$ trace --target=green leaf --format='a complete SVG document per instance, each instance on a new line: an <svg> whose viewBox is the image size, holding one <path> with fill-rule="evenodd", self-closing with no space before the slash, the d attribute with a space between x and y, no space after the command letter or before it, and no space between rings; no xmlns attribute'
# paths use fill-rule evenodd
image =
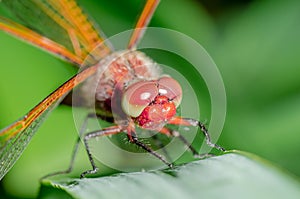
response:
<svg viewBox="0 0 300 199"><path fill-rule="evenodd" d="M220 198L224 199L229 198L270 198L274 199L279 198L300 198L300 184L298 180L267 162L251 154L237 151L232 151L223 155L196 161L170 169L160 171L125 173L104 177L97 178L71 179L60 181L44 181L40 193L40 198L47 198L63 196L78 198L142 198Z"/></svg>

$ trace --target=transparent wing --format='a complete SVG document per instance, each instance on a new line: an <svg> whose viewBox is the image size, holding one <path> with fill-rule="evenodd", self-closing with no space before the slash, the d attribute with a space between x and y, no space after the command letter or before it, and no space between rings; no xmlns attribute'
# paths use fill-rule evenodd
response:
<svg viewBox="0 0 300 199"><path fill-rule="evenodd" d="M128 49L134 49L137 45L142 37L144 33L145 29L148 25L160 1L161 0L147 0L143 10L135 26L135 28L132 34L128 45Z"/></svg>
<svg viewBox="0 0 300 199"><path fill-rule="evenodd" d="M95 73L97 69L97 64L83 71L69 80L56 90L47 97L35 107L27 114L23 117L11 125L4 129L0 131L0 181L7 172L8 172L23 152L33 136L39 127L46 117L48 113L50 113L69 91L86 79L91 76Z"/></svg>
<svg viewBox="0 0 300 199"><path fill-rule="evenodd" d="M18 38L28 42L45 50L61 58L78 66L80 66L83 62L83 58L79 56L78 56L66 48L66 47L59 44L25 27L6 18L4 18L0 16L0 29L8 33L17 37Z"/></svg>
<svg viewBox="0 0 300 199"><path fill-rule="evenodd" d="M74 0L20 0L2 0L1 4L7 8L17 17L12 20L18 20L18 23L42 36L47 38L63 46L71 52L82 59L86 58L92 50L94 55L89 57L91 59L95 58L99 59L107 55L110 51L110 47L101 31L97 29L93 22L91 21ZM99 44L103 44L95 50L94 50ZM90 60L95 62L98 60Z"/></svg>
<svg viewBox="0 0 300 199"><path fill-rule="evenodd" d="M2 133L4 134L0 136L1 141L0 148L0 181L4 176L11 168L21 155L24 150L27 146L31 139L34 134L45 119L48 113L49 113L59 104L60 100L59 100L55 103L54 103L50 106L42 113L40 115L37 119L31 122L32 123L27 125L19 132L15 131L17 132L11 133L11 135L5 135L5 132L5 131L10 129L4 129ZM18 121L27 122L23 120L26 120L26 116L21 119ZM11 137L7 140L6 136Z"/></svg>

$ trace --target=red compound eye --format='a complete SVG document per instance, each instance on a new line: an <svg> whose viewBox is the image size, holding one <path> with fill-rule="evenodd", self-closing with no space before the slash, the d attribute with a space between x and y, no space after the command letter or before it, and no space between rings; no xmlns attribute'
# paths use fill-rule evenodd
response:
<svg viewBox="0 0 300 199"><path fill-rule="evenodd" d="M143 109L147 107L149 103L151 103L159 93L158 92L157 85L156 81L145 81L143 82L139 82L135 83L128 88L125 92L122 99L122 107L124 112L128 115L132 117L136 117L140 115L142 113Z"/></svg>
<svg viewBox="0 0 300 199"><path fill-rule="evenodd" d="M170 77L166 77L159 78L158 82L159 94L163 96L165 96L175 104L176 108L180 105L182 98L182 90L180 85L177 81Z"/></svg>
<svg viewBox="0 0 300 199"><path fill-rule="evenodd" d="M125 92L122 99L122 108L125 113L130 116L135 118L139 116L145 108L154 104L162 104L170 101L170 102L174 103L176 109L181 102L182 96L182 89L177 81L169 77L163 77L158 80L154 81L150 81L138 82L131 85L129 87ZM165 116L167 115L164 111ZM152 110L157 110L156 108Z"/></svg>

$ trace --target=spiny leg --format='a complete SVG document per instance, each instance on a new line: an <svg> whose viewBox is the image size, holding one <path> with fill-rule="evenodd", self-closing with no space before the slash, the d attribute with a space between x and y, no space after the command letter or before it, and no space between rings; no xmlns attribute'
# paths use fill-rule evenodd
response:
<svg viewBox="0 0 300 199"><path fill-rule="evenodd" d="M137 139L137 137L133 137L133 140L131 142L142 148L160 160L164 163L169 167L171 168L173 167L172 163L170 163L161 155L157 153L151 148L142 142Z"/></svg>
<svg viewBox="0 0 300 199"><path fill-rule="evenodd" d="M207 129L206 129L205 125L198 121L193 119L177 117L174 117L173 119L169 121L169 124L181 125L186 126L190 126L199 127L201 131L204 135L206 140L207 145L211 147L215 148L221 151L225 151L226 150L222 147L218 145L211 142L211 139Z"/></svg>
<svg viewBox="0 0 300 199"><path fill-rule="evenodd" d="M79 136L77 138L74 146L73 149L69 166L66 170L54 172L46 175L41 178L40 181L46 178L47 178L58 175L68 174L72 172L76 156L78 151L79 145L81 138L87 127L88 121L90 118L94 118L98 117L93 113L91 113L86 116L84 121L79 132Z"/></svg>
<svg viewBox="0 0 300 199"><path fill-rule="evenodd" d="M199 155L199 153L192 147L191 143L188 142L185 137L182 136L178 131L172 130L166 127L163 127L160 131L160 133L165 134L168 136L172 136L177 137L190 149L194 156Z"/></svg>
<svg viewBox="0 0 300 199"><path fill-rule="evenodd" d="M172 159L169 154L165 147L163 146L165 146L161 140L156 133L154 134L152 134L152 138L154 141L156 145L157 146L161 149L164 155L168 161L171 161Z"/></svg>
<svg viewBox="0 0 300 199"><path fill-rule="evenodd" d="M159 154L150 147L148 146L144 143L138 140L138 139L134 130L134 124L132 123L130 123L127 129L127 135L130 142L142 148L146 151L160 160L170 168L174 167L173 166L171 162L170 164L163 156Z"/></svg>
<svg viewBox="0 0 300 199"><path fill-rule="evenodd" d="M197 158L202 159L214 156L214 155L209 153L199 154L198 150L197 152L196 150L186 138L179 133L181 132L176 131L172 131L172 135L175 137L178 137L187 147L188 145L188 147L193 154L194 157Z"/></svg>
<svg viewBox="0 0 300 199"><path fill-rule="evenodd" d="M102 136L112 135L115 134L120 133L122 129L118 126L114 126L110 127L100 130L88 133L84 136L84 141L85 147L89 160L91 164L92 168L91 170L88 170L84 172L80 175L81 178L85 177L88 174L93 174L97 172L98 170L97 166L96 165L91 152L90 149L88 142L90 139Z"/></svg>
<svg viewBox="0 0 300 199"><path fill-rule="evenodd" d="M179 138L181 141L182 142L188 147L193 154L194 157L197 158L201 159L213 156L215 155L208 153L203 154L199 154L198 152L185 137L180 134L180 132L173 130L170 129L166 127L165 127L161 129L160 132L161 133L165 134L169 136L173 136Z"/></svg>

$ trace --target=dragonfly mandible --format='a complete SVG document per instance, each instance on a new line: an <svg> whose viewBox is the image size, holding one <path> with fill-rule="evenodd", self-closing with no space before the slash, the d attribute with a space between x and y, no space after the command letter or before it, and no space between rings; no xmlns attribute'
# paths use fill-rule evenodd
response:
<svg viewBox="0 0 300 199"><path fill-rule="evenodd" d="M113 126L85 134L83 138L87 154L91 163L92 169L82 173L80 177L97 172L97 168L90 150L88 141L93 138L101 136L117 134L122 132L126 133L130 142L142 148L172 168L172 163L168 162L164 157L139 140L135 130L137 126L152 131L156 131L165 135L179 137L190 149L195 156L200 154L177 132L164 126L168 124L199 127L206 139L208 145L222 151L223 148L211 142L209 134L204 124L197 120L176 116L176 110L180 105L182 97L182 90L180 85L175 79L161 73L158 65L143 53L136 50L137 45L142 38L145 30L160 1L158 0L147 0L128 43L127 49L123 51L114 51L112 46L102 33L82 10L74 0L30 0L26 1L18 0L3 0L1 2L25 22L21 24L0 16L0 29L14 36L41 48L79 67L82 71L67 81L49 95L20 119L0 131L0 180L7 173L18 159L45 118L73 88L87 80L92 81L101 78L98 82L98 89L95 95L97 107L106 113L110 113L113 105L118 109L117 115L119 122L115 120ZM38 10L41 12L32 12L30 20L22 18L22 11L27 10L27 16L29 8ZM38 23L46 23L51 25L52 32L46 27L41 28ZM120 95L113 95L113 90L117 90ZM108 69L103 73L102 69L104 65ZM100 72L102 76L98 77Z"/></svg>

